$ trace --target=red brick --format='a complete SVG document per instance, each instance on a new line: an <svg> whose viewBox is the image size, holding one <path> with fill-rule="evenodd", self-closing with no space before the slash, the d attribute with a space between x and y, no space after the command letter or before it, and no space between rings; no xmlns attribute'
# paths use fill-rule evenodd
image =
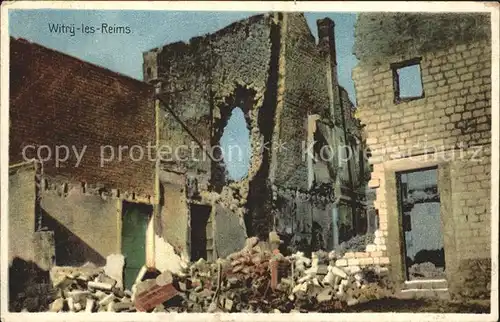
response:
<svg viewBox="0 0 500 322"><path fill-rule="evenodd" d="M22 162L22 148L28 145L47 145L54 149L56 145L76 146L79 152L87 146L80 165L75 167L76 159L73 152L65 167L55 167L54 160L43 163L44 173L50 176L59 176L69 178L73 181L94 184L102 184L109 188L114 188L139 194L153 195L154 187L154 163L147 160L147 144L155 145L155 123L154 90L150 85L30 42L11 38L10 43L10 142L9 151L10 163ZM143 161L133 162L128 156L121 162L112 162L102 168L100 164L100 148L107 145L113 146L117 155L118 146L142 146L146 155Z"/></svg>
<svg viewBox="0 0 500 322"><path fill-rule="evenodd" d="M159 286L157 285L150 289L138 295L134 303L138 311L144 312L152 309L158 305L172 298L179 293L171 283L163 286Z"/></svg>

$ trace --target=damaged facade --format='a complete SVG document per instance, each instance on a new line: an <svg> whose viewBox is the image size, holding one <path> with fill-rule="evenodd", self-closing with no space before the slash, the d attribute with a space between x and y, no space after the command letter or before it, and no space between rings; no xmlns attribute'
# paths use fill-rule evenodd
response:
<svg viewBox="0 0 500 322"><path fill-rule="evenodd" d="M154 263L154 255L146 246L147 241L138 239L126 244L132 234L147 235L131 225L125 228L124 213L142 212L143 218L152 217L154 205L158 204L155 192L155 164L147 160L132 161L126 149L118 161L118 147L145 146L156 141L154 91L149 85L30 42L11 38L10 43L10 122L9 239L9 256L13 269L34 264L44 271L55 265L81 265L88 262L103 266L109 254L136 253L141 267L145 262ZM103 154L103 147L113 147L114 159L109 149ZM149 226L151 220L147 220L145 230L153 232ZM103 156L110 161L102 165Z"/></svg>
<svg viewBox="0 0 500 322"><path fill-rule="evenodd" d="M490 245L491 127L491 46L490 23L488 15L474 14L426 14L360 14L356 27L355 53L360 62L353 71L358 103L358 114L365 128L373 169L369 186L377 191L373 203L378 212L380 228L384 233L393 277L411 287L411 280L418 279L436 280L445 279L452 294L470 295L489 294L491 265ZM403 83L410 80L413 93L403 93ZM402 76L413 68L416 73L413 77Z"/></svg>
<svg viewBox="0 0 500 322"><path fill-rule="evenodd" d="M363 201L369 171L362 156L364 145L359 123L353 116L354 109L345 92L338 84L333 20L318 20L319 44L315 40L302 13L276 13L256 16L235 23L215 33L191 39L188 43L173 43L144 53L144 80L156 87L161 102L159 145L170 147L183 146L195 151L198 162L190 158L180 162L190 151L173 160L167 148L160 166L160 183L165 205L161 215L166 229L172 229L165 236L170 243L174 239L176 250L193 258L193 245L207 244L204 259L224 256L242 247L246 234L266 240L269 232L276 231L284 241L283 248L306 250L331 249L359 232L366 232L368 222ZM230 177L220 147L225 128L236 108L243 112L248 131L251 152L247 174L236 181ZM209 226L199 239L200 233L194 230L205 229L196 221L203 221ZM339 154L348 156L349 150L356 156L343 161ZM167 206L172 199L176 199L176 207Z"/></svg>
<svg viewBox="0 0 500 322"><path fill-rule="evenodd" d="M319 45L314 39L302 14L276 14L258 15L233 24L213 34L191 39L189 43L175 43L144 53L144 83L140 82L21 39L11 39L11 81L10 184L10 252L10 261L32 262L44 271L53 266L77 266L88 262L104 266L108 257L120 254L125 257L123 280L117 279L119 284L130 288L142 266L179 272L182 260L216 260L242 248L248 235L267 240L271 231L276 231L284 242L282 247L288 251L330 249L359 232L368 230L363 197L368 170L361 155L364 145L359 123L353 116L354 109L345 90L338 85L333 20L319 20ZM240 108L247 123L251 151L248 172L241 180L230 180L220 149L209 149L219 145L229 118L236 107ZM153 145L161 154L164 147L177 148L191 146L197 145L197 157L170 159L163 153L159 164L148 159L135 160L131 147ZM55 148L69 146L68 158L58 165L54 158ZM25 162L22 152L34 161ZM33 251L32 240L41 250ZM356 156L348 159L350 151Z"/></svg>
<svg viewBox="0 0 500 322"><path fill-rule="evenodd" d="M143 52L143 83L21 39L11 39L9 214L9 255L12 277L23 281L22 272L54 269L53 287L61 289L55 311L64 311L74 291L83 291L92 303L68 310L113 311L158 311L158 304L180 292L193 312L208 309L218 297L223 278L232 277L222 296L226 311L254 310L248 302L237 309L231 289L256 287L253 297L282 296L280 310L289 311L291 302L298 310L301 292L316 300L356 303L371 274L388 274L411 295L415 285L447 297L449 293L475 296L489 290L490 258L491 60L489 20L481 15L426 16L410 14L360 14L357 22L355 53L360 62L353 72L358 101L356 109L338 82L333 20L318 20L318 41L311 33L303 13L272 13L241 20L216 32ZM227 151L222 150L235 115L242 115L241 132L250 149L237 176L233 176ZM160 159L138 158L133 152L132 147L153 147ZM61 165L46 156L62 145L69 148ZM11 284L11 299L23 293L31 279L20 285ZM287 264L285 278L281 279L276 261ZM85 263L83 277L72 269ZM457 28L437 34L445 25ZM268 295L268 288L286 290Z"/></svg>

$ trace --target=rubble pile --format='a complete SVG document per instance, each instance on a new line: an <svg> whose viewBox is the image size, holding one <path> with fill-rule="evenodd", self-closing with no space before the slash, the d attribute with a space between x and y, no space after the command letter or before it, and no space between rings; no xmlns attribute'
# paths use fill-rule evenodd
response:
<svg viewBox="0 0 500 322"><path fill-rule="evenodd" d="M95 312L133 312L135 309L132 299L132 293L117 286L117 281L104 273L104 269L99 268L92 265L90 265L75 268L71 267L54 267L51 271L51 277L53 288L57 294L55 299L50 305L49 312L84 312L88 313Z"/></svg>
<svg viewBox="0 0 500 322"><path fill-rule="evenodd" d="M355 267L344 268L334 265L338 257L334 251L327 253L322 251L316 252L309 258L298 252L290 256L283 256L274 246L265 247L266 243L260 243L257 237L248 238L243 249L211 263L201 259L184 267L182 271L176 273L151 271L144 267L139 273L131 290L122 290L115 280L104 273L102 269L94 268L68 273L64 271L53 277L54 286L58 291L59 297L50 305L50 310L54 312L66 311L79 312L135 312L235 312L260 313L303 312L315 311L324 312L338 311L365 300L380 297L381 291L378 274L375 269Z"/></svg>
<svg viewBox="0 0 500 322"><path fill-rule="evenodd" d="M425 262L421 263L416 263L409 267L409 271L410 279L432 279L445 278L445 272L444 267L437 267L434 263L430 262Z"/></svg>

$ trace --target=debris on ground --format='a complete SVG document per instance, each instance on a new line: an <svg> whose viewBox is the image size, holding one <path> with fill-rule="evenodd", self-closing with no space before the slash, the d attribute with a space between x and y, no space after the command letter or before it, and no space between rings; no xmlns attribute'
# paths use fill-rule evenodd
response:
<svg viewBox="0 0 500 322"><path fill-rule="evenodd" d="M421 263L417 263L410 266L409 269L410 280L419 279L430 279L445 278L446 276L445 272L444 267L436 267L434 263L430 262L425 262Z"/></svg>
<svg viewBox="0 0 500 322"><path fill-rule="evenodd" d="M312 253L311 258L306 257L302 251L285 257L277 248L280 243L275 237L271 244L260 242L257 237L247 238L244 248L212 263L202 259L188 265L183 271L174 274L168 271L161 272L143 267L138 274L135 284L128 290L124 290L121 281L117 281L117 271L123 264L123 259L117 256L111 256L105 269L89 265L77 268L54 268L51 277L57 295L50 305L50 312L238 312L269 313L323 311L341 310L367 300L379 298L380 286L376 269L364 268L355 270L336 266L337 253L320 251Z"/></svg>

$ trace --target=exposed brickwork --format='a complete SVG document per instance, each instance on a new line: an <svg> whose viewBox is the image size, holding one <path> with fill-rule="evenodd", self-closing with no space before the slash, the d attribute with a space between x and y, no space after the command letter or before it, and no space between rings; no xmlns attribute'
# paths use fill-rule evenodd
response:
<svg viewBox="0 0 500 322"><path fill-rule="evenodd" d="M446 47L436 45L436 49L429 48L429 43L424 39L417 40L419 50L402 50L393 56L379 53L375 60L362 55L363 59L353 71L358 103L357 113L365 127L368 145L371 150L373 169L369 186L377 191L374 205L379 215L379 228L386 237L391 264L402 266L396 246L390 244L400 240L398 232L398 214L396 199L395 171L412 170L436 165L440 174L438 182L441 198L441 216L445 224L442 228L445 248L446 271L458 272L461 266L473 259L489 259L490 253L491 235L490 231L491 139L491 50L490 41L482 33L474 39L455 39L454 44L446 43ZM424 97L395 104L392 64L415 58L421 57L420 64ZM450 289L454 291L461 285L459 274L448 274ZM360 35L357 40L359 47L364 36ZM369 23L367 17L358 24ZM380 16L376 16L375 21L385 20ZM368 49L376 44L368 42Z"/></svg>
<svg viewBox="0 0 500 322"><path fill-rule="evenodd" d="M44 173L50 176L59 176L70 178L72 182L87 182L93 184L101 184L106 188L132 191L138 194L153 195L154 162L148 161L147 155L142 161L135 162L130 159L128 150L124 150L122 161L118 163L118 146L127 146L140 145L146 151L147 144L155 145L155 122L153 88L149 85L41 46L23 40L11 39L10 66L10 164L22 161L22 149L28 145L47 145L54 151L56 145L75 146L79 152L87 145L80 166L76 167L76 155L71 151L70 158L62 166L57 168L53 159L43 164ZM100 146L114 146L116 161L100 166ZM28 150L28 157L36 157L34 150Z"/></svg>
<svg viewBox="0 0 500 322"><path fill-rule="evenodd" d="M375 239L373 244L368 244L363 252L348 252L343 255L342 258L336 260L336 266L343 267L350 270L357 270L361 267L376 265L380 271L387 271L387 267L390 262L389 258L387 254L386 239L387 233L381 230L377 230L375 233Z"/></svg>
<svg viewBox="0 0 500 322"><path fill-rule="evenodd" d="M393 58L380 67L357 66L352 73L356 86L358 105L358 114L364 124L368 133L377 133L376 137L372 135L367 139L373 154L373 163L384 157L402 157L424 153L426 148L430 153L433 146L442 149L459 148L461 143L471 146L489 144L491 139L491 49L488 40L464 45L457 45L449 49L422 55L421 70L425 98L394 104L392 71L388 63L397 62L402 58Z"/></svg>
<svg viewBox="0 0 500 322"><path fill-rule="evenodd" d="M304 16L297 14L288 14L285 19L283 37L284 48L281 62L284 66L284 81L282 85L282 96L283 104L280 115L279 126L279 141L284 144L284 149L276 150L279 167L275 171L275 183L279 185L298 188L302 190L307 190L307 165L303 154L304 150L303 144L307 139L307 114L319 114L323 116L327 115L330 103L328 95L328 86L332 86L327 82L326 71L330 62L322 56L313 36L310 31Z"/></svg>

